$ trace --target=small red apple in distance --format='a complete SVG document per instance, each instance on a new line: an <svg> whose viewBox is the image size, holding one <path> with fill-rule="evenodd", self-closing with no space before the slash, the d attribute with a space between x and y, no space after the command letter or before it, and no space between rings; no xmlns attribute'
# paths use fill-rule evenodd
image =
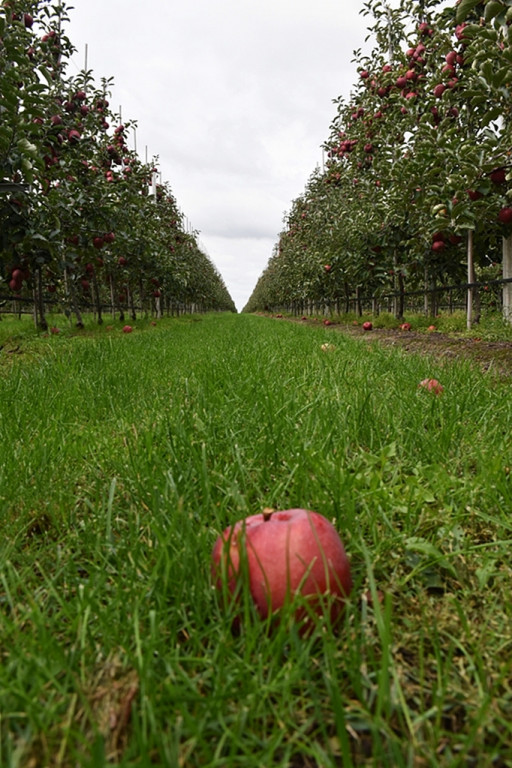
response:
<svg viewBox="0 0 512 768"><path fill-rule="evenodd" d="M423 389L436 395L440 395L444 392L444 388L437 379L432 378L428 378L423 380L419 383L418 387Z"/></svg>
<svg viewBox="0 0 512 768"><path fill-rule="evenodd" d="M331 265L327 264L325 266L324 264L324 269L326 272L330 272L332 268Z"/></svg>
<svg viewBox="0 0 512 768"><path fill-rule="evenodd" d="M428 331L432 332L437 330L435 325L432 325L428 326Z"/></svg>
<svg viewBox="0 0 512 768"><path fill-rule="evenodd" d="M125 325L122 330L123 330L123 333L131 333L133 330L132 326L128 325Z"/></svg>
<svg viewBox="0 0 512 768"><path fill-rule="evenodd" d="M504 207L499 211L498 218L499 222L503 224L512 224L512 207Z"/></svg>
<svg viewBox="0 0 512 768"><path fill-rule="evenodd" d="M263 620L290 603L297 594L307 599L308 605L316 615L322 615L324 599L329 598L331 622L335 622L342 614L344 602L352 590L350 564L340 537L333 525L320 513L296 508L282 511L267 510L241 520L224 530L215 543L212 554L212 575L216 588L231 598L240 594L240 588L247 587L258 614ZM301 604L294 613L294 619L299 622L301 631L306 628L307 608Z"/></svg>
<svg viewBox="0 0 512 768"><path fill-rule="evenodd" d="M407 322L405 322L400 325L400 329L403 331L410 331L411 329L411 324Z"/></svg>
<svg viewBox="0 0 512 768"><path fill-rule="evenodd" d="M372 322L368 321L367 321L362 324L363 331L371 331L373 328Z"/></svg>

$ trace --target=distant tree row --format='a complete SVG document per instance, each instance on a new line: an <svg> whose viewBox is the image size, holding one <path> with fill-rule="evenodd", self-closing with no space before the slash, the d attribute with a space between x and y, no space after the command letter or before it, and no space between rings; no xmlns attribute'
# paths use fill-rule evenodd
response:
<svg viewBox="0 0 512 768"><path fill-rule="evenodd" d="M336 99L337 112L324 147L327 159L324 167L315 169L302 195L294 201L271 257L244 311L278 308L303 309L314 303L333 305L360 294L376 297L392 292L402 297L406 291L460 281L474 282L480 269L496 277L512 278L512 120L512 4L507 0L460 0L454 6L434 0L401 0L394 9L380 0L368 0L361 11L372 20L368 30L375 47L368 57L356 51L357 81L348 100ZM512 321L512 286L508 283L503 286L504 315ZM477 292L470 287L468 301L468 321ZM403 314L403 301L396 301L396 315Z"/></svg>
<svg viewBox="0 0 512 768"><path fill-rule="evenodd" d="M134 121L122 122L109 103L111 79L102 78L98 86L91 71L85 69L73 77L66 72L74 47L64 31L69 14L65 4L41 0L3 0L0 9L0 298L33 305L37 324L46 329L45 311L50 302L63 309L74 312L79 325L82 311L93 310L101 323L103 310L134 314L137 308L158 313L183 309L235 311L234 304L218 272L198 245L197 233L188 231L168 183L160 183L156 158L144 163L128 144L129 133L135 129Z"/></svg>

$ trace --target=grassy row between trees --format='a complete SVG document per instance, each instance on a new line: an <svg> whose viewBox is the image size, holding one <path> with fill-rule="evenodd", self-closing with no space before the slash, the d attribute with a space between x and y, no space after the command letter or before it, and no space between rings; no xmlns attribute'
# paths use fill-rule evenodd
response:
<svg viewBox="0 0 512 768"><path fill-rule="evenodd" d="M508 384L461 362L408 355L316 327L248 315L225 314L164 319L155 326L141 324L130 335L98 328L84 333L28 337L22 328L5 330L0 353L0 507L4 530L0 546L0 765L5 766L259 766L507 766L512 762L512 712L510 635L512 411ZM338 635L321 628L304 640L285 619L273 636L253 617L235 636L211 586L210 553L218 533L231 522L267 507L303 506L333 519L351 558L355 586ZM417 388L430 375L445 385L440 398Z"/></svg>

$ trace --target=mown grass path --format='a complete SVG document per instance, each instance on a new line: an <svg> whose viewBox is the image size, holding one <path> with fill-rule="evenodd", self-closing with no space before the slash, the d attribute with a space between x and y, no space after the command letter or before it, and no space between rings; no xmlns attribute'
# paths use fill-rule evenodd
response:
<svg viewBox="0 0 512 768"><path fill-rule="evenodd" d="M509 384L462 363L406 354L328 331L254 316L224 315L161 321L156 328L141 324L128 336L118 329L29 340L29 354L0 358L0 505L3 535L0 544L0 766L170 766L327 768L331 766L512 766L511 448L512 406ZM351 557L355 587L338 635L321 628L305 640L286 622L271 637L258 620L246 620L240 635L233 635L210 584L210 553L218 532L237 519L267 507L313 508L334 521ZM417 383L434 375L446 388L440 398L420 390Z"/></svg>

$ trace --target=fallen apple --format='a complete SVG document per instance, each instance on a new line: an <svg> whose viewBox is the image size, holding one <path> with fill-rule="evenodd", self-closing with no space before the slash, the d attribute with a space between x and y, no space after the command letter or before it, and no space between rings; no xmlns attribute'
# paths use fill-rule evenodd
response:
<svg viewBox="0 0 512 768"><path fill-rule="evenodd" d="M307 625L308 608L318 616L323 614L325 601L329 597L330 615L332 623L341 616L345 599L349 596L352 588L350 564L340 537L333 525L320 513L296 508L282 511L265 510L261 513L250 516L227 528L217 539L212 552L212 575L215 585L228 599L228 604L239 597L241 588L248 588L257 612L263 620L277 612L299 595L307 599L307 607L302 603L294 612L294 620L301 624L301 632Z"/></svg>
<svg viewBox="0 0 512 768"><path fill-rule="evenodd" d="M407 322L405 322L400 325L400 329L403 331L410 331L411 329L411 324Z"/></svg>
<svg viewBox="0 0 512 768"><path fill-rule="evenodd" d="M123 330L123 333L131 333L133 329L132 326L128 325L125 325L122 330Z"/></svg>
<svg viewBox="0 0 512 768"><path fill-rule="evenodd" d="M368 321L367 321L362 324L362 329L365 331L371 331L373 328L372 322Z"/></svg>
<svg viewBox="0 0 512 768"><path fill-rule="evenodd" d="M444 388L437 379L432 378L428 378L423 380L419 383L418 387L437 395L442 395Z"/></svg>
<svg viewBox="0 0 512 768"><path fill-rule="evenodd" d="M332 351L337 348L334 345L330 343L323 343L321 346L322 351L327 352Z"/></svg>

